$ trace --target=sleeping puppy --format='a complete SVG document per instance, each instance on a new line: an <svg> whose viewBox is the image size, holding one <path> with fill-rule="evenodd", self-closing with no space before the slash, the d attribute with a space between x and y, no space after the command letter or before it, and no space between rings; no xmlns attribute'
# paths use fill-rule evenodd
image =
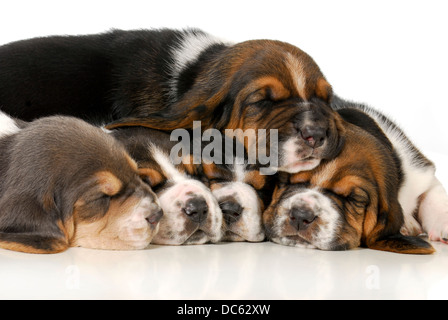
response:
<svg viewBox="0 0 448 320"><path fill-rule="evenodd" d="M375 125L379 127L392 144L396 154L402 178L398 198L403 211L405 223L402 229L403 234L411 235L428 234L430 240L448 243L448 195L441 183L435 176L436 166L422 154L413 144L406 135L394 122L378 111L365 105L350 102L334 97L333 108L339 112L345 119L368 131L375 131Z"/></svg>
<svg viewBox="0 0 448 320"><path fill-rule="evenodd" d="M0 216L0 248L31 253L57 253L76 246L89 248L118 250L145 249L158 231L158 223L163 214L154 193L141 179L136 164L129 156L123 147L100 129L74 118L62 117L44 118L28 124L18 122L0 113L0 120L5 126L0 129Z"/></svg>
<svg viewBox="0 0 448 320"><path fill-rule="evenodd" d="M192 167L196 170L196 175L201 177L206 185L208 185L219 204L223 215L223 236L222 241L232 241L239 242L243 241L254 242L264 241L265 236L262 224L262 213L264 209L270 202L273 188L269 182L274 180L273 175L263 175L260 169L260 165L248 165L248 155L242 144L233 136L219 135L214 137L209 144L205 138L200 139L193 134L193 139L189 139L191 144L189 150L194 150L189 162L198 164ZM195 145L201 146L201 159L195 159Z"/></svg>
<svg viewBox="0 0 448 320"><path fill-rule="evenodd" d="M160 230L151 243L166 245L180 245L214 243L219 242L222 237L222 213L218 203L207 186L198 179L194 177L196 170L193 165L174 165L170 158L170 152L175 143L170 141L170 135L159 131L141 127L130 127L112 131L111 134L125 145L128 151L137 163L141 172L145 172L147 177L146 181L157 193L164 215L160 223Z"/></svg>
<svg viewBox="0 0 448 320"><path fill-rule="evenodd" d="M228 129L278 130L279 167L289 172L309 170L318 165L321 159L331 159L337 155L343 143L338 124L329 105L332 95L332 89L315 61L299 48L284 42L269 40L252 40L239 43L224 42L203 31L195 29L177 30L162 29L129 31L115 30L101 34L77 36L58 36L30 39L0 46L0 110L27 121L41 117L58 114L74 116L96 124L110 123L108 129L125 126L144 126L165 131L181 128L192 129L194 121L201 121L204 129L215 128L221 131Z"/></svg>
<svg viewBox="0 0 448 320"><path fill-rule="evenodd" d="M211 191L219 203L223 216L223 241L230 241L239 242L243 241L254 242L260 242L266 239L262 223L262 213L265 207L265 203L264 199L271 198L266 193L266 180L273 178L269 176L262 176L258 169L244 163L244 159L234 159L234 163L226 165L218 165L214 163L206 163L202 164L203 175L209 180Z"/></svg>
<svg viewBox="0 0 448 320"><path fill-rule="evenodd" d="M400 157L395 151L394 146L376 123L364 113L354 109L347 109L341 112L345 133L346 143L341 153L334 160L324 161L320 166L313 170L292 175L282 174L271 204L264 213L263 220L269 240L286 245L318 248L324 250L345 250L363 246L373 249L400 253L419 254L429 254L435 252L431 245L419 237L405 236L400 233L405 221L402 208L398 200L400 187L403 182L403 174ZM361 128L353 123L361 122L369 124Z"/></svg>

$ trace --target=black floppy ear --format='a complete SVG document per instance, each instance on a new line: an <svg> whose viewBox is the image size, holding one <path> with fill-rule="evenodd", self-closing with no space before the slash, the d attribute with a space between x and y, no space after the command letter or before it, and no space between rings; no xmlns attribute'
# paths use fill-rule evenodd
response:
<svg viewBox="0 0 448 320"><path fill-rule="evenodd" d="M5 201L4 197L0 201L0 248L28 253L38 253L43 254L58 253L66 250L69 246L69 242L67 233L64 224L61 220L56 208L50 205L45 209L45 204L39 203L31 197L26 197L22 195L10 195Z"/></svg>

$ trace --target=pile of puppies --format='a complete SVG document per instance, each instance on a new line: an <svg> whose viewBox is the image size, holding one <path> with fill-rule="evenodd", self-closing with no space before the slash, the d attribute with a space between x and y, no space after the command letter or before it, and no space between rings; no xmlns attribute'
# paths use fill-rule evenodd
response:
<svg viewBox="0 0 448 320"><path fill-rule="evenodd" d="M57 253L74 246L113 250L145 249L150 243L169 245L216 243L222 241L271 241L285 245L333 250L346 250L360 246L399 253L430 254L435 250L420 234L427 233L431 240L446 242L448 237L448 196L435 175L435 166L417 150L398 127L381 113L365 106L348 102L337 97L312 58L296 47L279 41L257 40L234 44L226 43L199 30L114 31L99 35L39 38L17 42L0 47L0 193L0 248L33 253ZM177 129L192 130L194 121L200 121L203 130L214 128L222 132L226 130L273 129L278 130L278 174L271 176L261 175L262 164L250 164L239 158L230 165L187 160L175 165L169 155L176 142L170 141L170 131ZM242 136L237 139L247 150L250 142Z"/></svg>

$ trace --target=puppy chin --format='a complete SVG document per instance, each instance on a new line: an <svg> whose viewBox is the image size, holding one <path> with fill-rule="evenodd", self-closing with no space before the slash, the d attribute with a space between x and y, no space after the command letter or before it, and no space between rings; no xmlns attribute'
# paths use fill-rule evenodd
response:
<svg viewBox="0 0 448 320"><path fill-rule="evenodd" d="M314 149L304 145L300 138L289 138L283 145L281 149L280 158L280 166L277 170L288 173L296 173L304 171L308 171L316 168L320 163L322 159L315 157L315 151Z"/></svg>

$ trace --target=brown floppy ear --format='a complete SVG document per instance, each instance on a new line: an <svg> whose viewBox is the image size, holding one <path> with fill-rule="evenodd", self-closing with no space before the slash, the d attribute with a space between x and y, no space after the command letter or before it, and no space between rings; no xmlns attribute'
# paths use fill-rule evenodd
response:
<svg viewBox="0 0 448 320"><path fill-rule="evenodd" d="M403 215L401 207L397 200L387 203L382 202L380 198L379 208L376 213L374 207L368 210L364 225L364 228L371 228L370 232L367 236L365 241L368 248L376 250L405 254L431 254L435 252L435 249L426 241L418 237L405 236L400 233L400 229L403 223Z"/></svg>
<svg viewBox="0 0 448 320"><path fill-rule="evenodd" d="M42 254L50 254L62 252L69 248L69 236L66 231L57 208L53 207L45 209L41 203L31 197L18 194L8 195L8 199L0 199L1 216L0 229L0 248L27 253Z"/></svg>
<svg viewBox="0 0 448 320"><path fill-rule="evenodd" d="M179 128L183 128L188 129L192 127L193 120L190 120L188 116L186 116L182 119L177 120L173 119L164 119L157 117L148 117L144 118L134 117L129 117L118 120L108 124L104 127L109 130L110 130L122 127L130 127L135 126L146 127L158 130L165 131L171 131Z"/></svg>

